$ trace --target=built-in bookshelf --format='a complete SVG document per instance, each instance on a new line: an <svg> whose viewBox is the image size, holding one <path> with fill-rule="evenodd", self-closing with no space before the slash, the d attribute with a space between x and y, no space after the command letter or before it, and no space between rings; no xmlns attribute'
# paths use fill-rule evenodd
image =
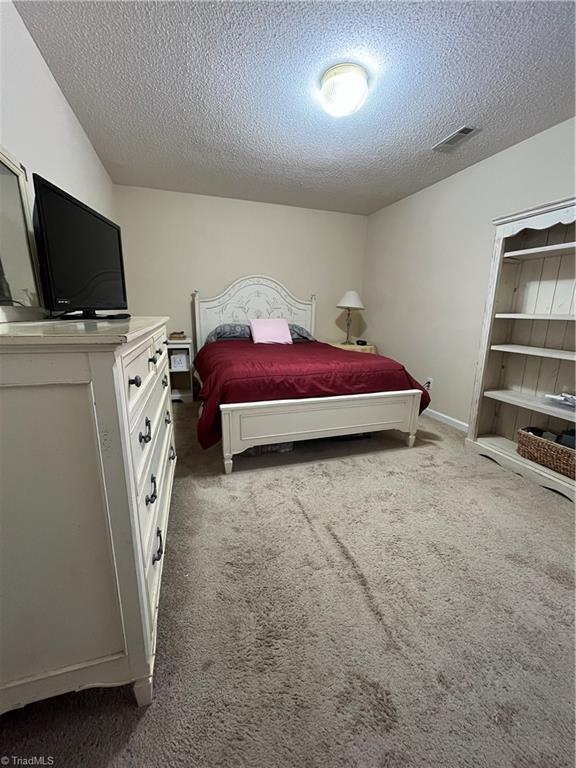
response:
<svg viewBox="0 0 576 768"><path fill-rule="evenodd" d="M567 200L496 220L496 237L467 444L479 452L546 486L571 496L574 492L574 481L518 455L516 449L518 429L533 425L556 433L573 426L576 420L574 410L549 399L544 395L576 390L575 373L575 318L575 259L576 255L575 200Z"/></svg>

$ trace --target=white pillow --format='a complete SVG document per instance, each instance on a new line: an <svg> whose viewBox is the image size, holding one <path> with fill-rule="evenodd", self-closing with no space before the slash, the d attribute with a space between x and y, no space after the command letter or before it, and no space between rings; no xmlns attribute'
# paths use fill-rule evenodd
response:
<svg viewBox="0 0 576 768"><path fill-rule="evenodd" d="M270 344L293 344L292 339L288 323L286 319L267 318L263 319L250 320L253 343Z"/></svg>

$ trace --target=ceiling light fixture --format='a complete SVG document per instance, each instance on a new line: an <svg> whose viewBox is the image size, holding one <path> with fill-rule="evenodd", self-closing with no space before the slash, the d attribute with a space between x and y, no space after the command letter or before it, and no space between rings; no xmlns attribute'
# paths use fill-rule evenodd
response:
<svg viewBox="0 0 576 768"><path fill-rule="evenodd" d="M366 70L358 64L347 63L334 66L327 70L323 75L321 81L321 99L323 108L333 117L340 117L347 116L355 112L363 105L368 93L368 78Z"/></svg>

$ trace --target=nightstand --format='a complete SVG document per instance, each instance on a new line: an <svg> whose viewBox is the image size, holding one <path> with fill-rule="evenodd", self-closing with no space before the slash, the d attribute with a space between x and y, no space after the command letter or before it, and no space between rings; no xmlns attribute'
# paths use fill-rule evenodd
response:
<svg viewBox="0 0 576 768"><path fill-rule="evenodd" d="M348 351L354 351L369 354L378 354L377 347L373 345L368 344L363 346L355 344L350 344L335 342L325 342L331 345Z"/></svg>
<svg viewBox="0 0 576 768"><path fill-rule="evenodd" d="M192 339L188 338L182 339L169 339L165 342L168 350L169 368L168 368L171 384L171 401L192 402L193 398L193 369L192 365L193 355L193 344Z"/></svg>

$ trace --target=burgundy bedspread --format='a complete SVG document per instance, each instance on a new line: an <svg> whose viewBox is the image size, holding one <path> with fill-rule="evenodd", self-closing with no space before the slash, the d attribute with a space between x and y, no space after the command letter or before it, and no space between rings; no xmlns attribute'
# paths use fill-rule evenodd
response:
<svg viewBox="0 0 576 768"><path fill-rule="evenodd" d="M400 363L386 357L344 350L321 342L302 342L289 345L255 344L250 340L220 340L204 346L197 355L194 364L203 383L199 398L203 401L203 409L198 425L198 440L205 449L214 444L221 438L220 404L356 394L413 389L422 389L420 411L424 410L430 402L429 394L410 375Z"/></svg>

